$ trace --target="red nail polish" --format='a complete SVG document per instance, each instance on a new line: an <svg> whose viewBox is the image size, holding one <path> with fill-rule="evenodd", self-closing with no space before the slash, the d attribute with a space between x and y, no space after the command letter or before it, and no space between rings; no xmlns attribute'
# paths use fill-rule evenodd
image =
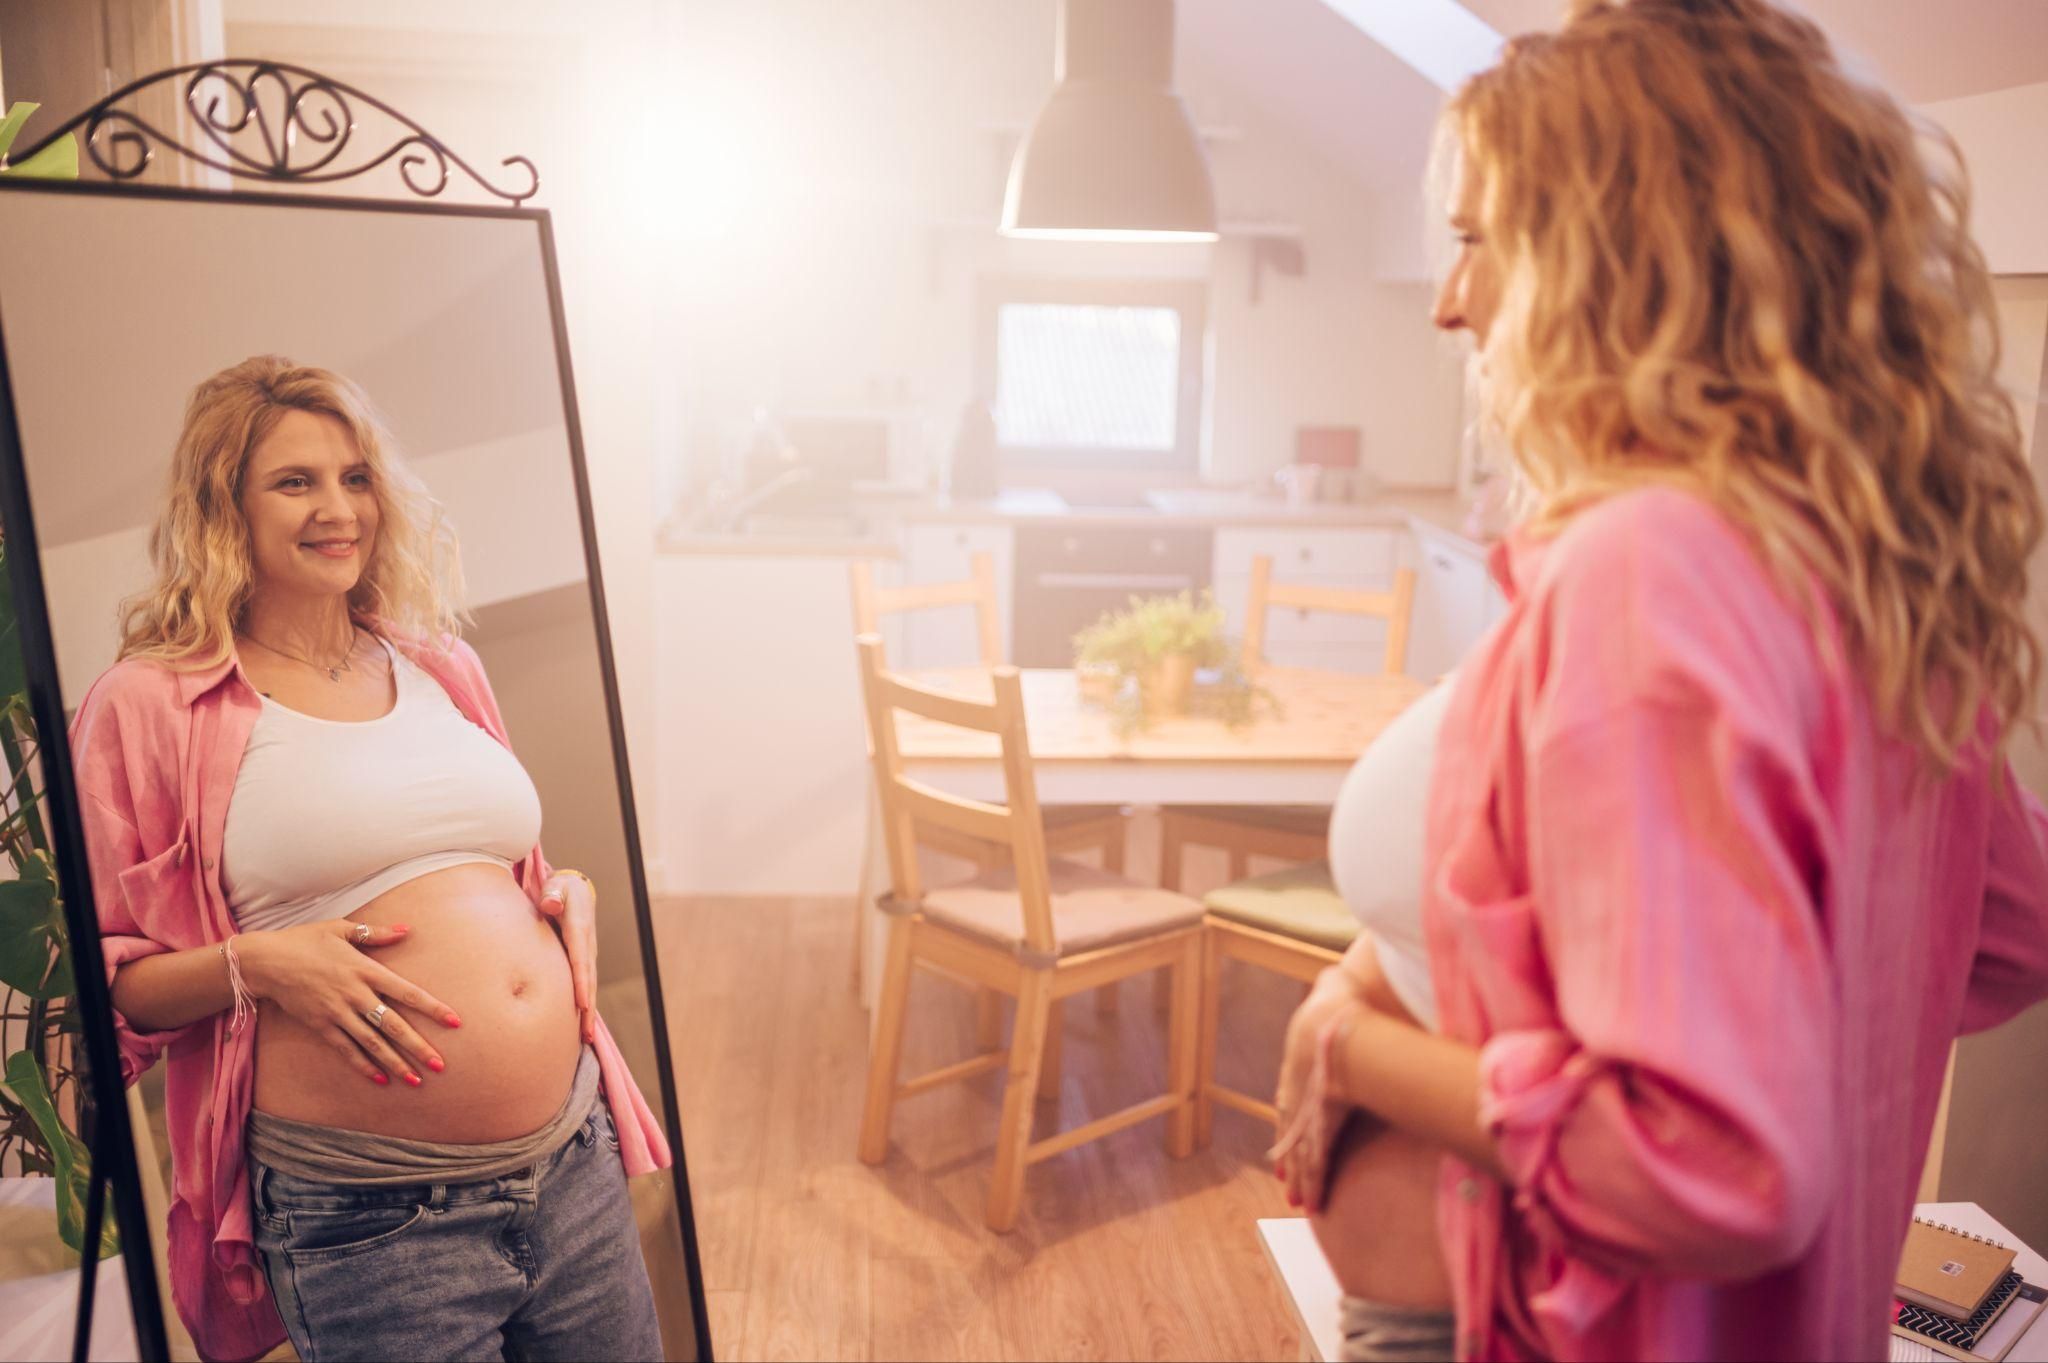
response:
<svg viewBox="0 0 2048 1363"><path fill-rule="evenodd" d="M1292 1191L1288 1193L1288 1201L1290 1206L1296 1208L1301 1208L1303 1204L1299 1194Z"/></svg>
<svg viewBox="0 0 2048 1363"><path fill-rule="evenodd" d="M409 926L403 925L394 925L389 929L394 935L403 936L409 933Z"/></svg>
<svg viewBox="0 0 2048 1363"><path fill-rule="evenodd" d="M432 1071L438 1073L442 1072L445 1067L444 1062L438 1057L430 1057L426 1062Z"/></svg>
<svg viewBox="0 0 2048 1363"><path fill-rule="evenodd" d="M452 1028L458 1028L462 1025L459 1017L453 1013L449 1013L445 1019L446 1025Z"/></svg>
<svg viewBox="0 0 2048 1363"><path fill-rule="evenodd" d="M381 1073L371 1075L372 1080L377 1084L381 1086L387 1086L389 1081L387 1077Z"/></svg>
<svg viewBox="0 0 2048 1363"><path fill-rule="evenodd" d="M422 1081L418 1075L411 1071L407 1071L404 1076L405 1080L410 1086L417 1087L421 1086Z"/></svg>

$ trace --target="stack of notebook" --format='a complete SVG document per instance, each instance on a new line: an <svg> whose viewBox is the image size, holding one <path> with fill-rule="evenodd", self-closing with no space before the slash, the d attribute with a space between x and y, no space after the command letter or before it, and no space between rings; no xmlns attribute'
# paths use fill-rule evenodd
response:
<svg viewBox="0 0 2048 1363"><path fill-rule="evenodd" d="M1951 1227L1916 1218L1909 1229L1898 1272L1892 1328L1894 1335L1922 1344L1954 1359L1992 1363L2002 1360L2048 1301L2048 1290L2025 1282L2013 1268L2015 1249Z"/></svg>

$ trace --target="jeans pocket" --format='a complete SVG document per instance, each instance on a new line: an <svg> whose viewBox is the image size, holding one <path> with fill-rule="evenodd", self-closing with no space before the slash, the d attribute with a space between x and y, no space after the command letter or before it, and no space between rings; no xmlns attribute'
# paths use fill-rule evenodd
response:
<svg viewBox="0 0 2048 1363"><path fill-rule="evenodd" d="M605 1104L601 1102L596 1106L595 1113L598 1134L607 1148L615 1154L620 1150L620 1142L614 1120Z"/></svg>
<svg viewBox="0 0 2048 1363"><path fill-rule="evenodd" d="M284 1213L286 1229L280 1245L285 1255L296 1262L341 1258L388 1245L413 1228L427 1213L424 1204L393 1204L348 1210L316 1210L292 1209Z"/></svg>

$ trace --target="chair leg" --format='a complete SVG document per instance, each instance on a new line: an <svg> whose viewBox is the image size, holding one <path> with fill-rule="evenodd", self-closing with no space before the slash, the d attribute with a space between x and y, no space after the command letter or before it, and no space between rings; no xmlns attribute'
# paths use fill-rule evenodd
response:
<svg viewBox="0 0 2048 1363"><path fill-rule="evenodd" d="M1120 816L1105 836L1101 848L1102 869L1115 874L1121 874L1125 871L1128 818ZM1119 1013L1119 987L1117 981L1098 987L1095 993L1096 1011L1099 1017L1112 1017Z"/></svg>
<svg viewBox="0 0 2048 1363"><path fill-rule="evenodd" d="M1035 1109L1034 1102L1051 1014L1051 971L1028 972L1020 983L1009 1057L1008 1075L985 1217L988 1228L999 1233L1013 1230L1018 1220Z"/></svg>
<svg viewBox="0 0 2048 1363"><path fill-rule="evenodd" d="M1037 1089L1038 1098L1054 1099L1059 1096L1061 1088L1064 1033L1064 1000L1051 1000L1048 1005L1048 1022L1044 1041L1043 1058Z"/></svg>
<svg viewBox="0 0 2048 1363"><path fill-rule="evenodd" d="M994 988L982 987L976 992L976 1039L978 1050L987 1051L997 1048L1001 1042L1002 1012L1002 993Z"/></svg>
<svg viewBox="0 0 2048 1363"><path fill-rule="evenodd" d="M890 919L887 960L879 997L877 1024L872 1043L858 1155L863 1162L876 1165L886 1159L890 1120L896 1089L906 1008L911 981L913 917L900 916Z"/></svg>
<svg viewBox="0 0 2048 1363"><path fill-rule="evenodd" d="M1181 888L1183 849L1180 824L1172 810L1164 810L1161 814L1161 860L1158 879L1161 889L1179 892Z"/></svg>
<svg viewBox="0 0 2048 1363"><path fill-rule="evenodd" d="M1210 1089L1214 1082L1220 1023L1221 944L1216 933L1205 931L1203 935L1201 976L1202 980L1194 1104L1194 1143L1197 1148L1207 1148L1211 1142L1214 1110Z"/></svg>
<svg viewBox="0 0 2048 1363"><path fill-rule="evenodd" d="M1201 1092L1197 1062L1198 1038L1202 1017L1204 934L1197 932L1188 938L1173 971L1173 1003L1168 1035L1168 1078L1171 1091L1184 1101L1168 1113L1166 1145L1170 1158L1186 1158L1195 1152L1197 1139L1197 1109L1194 1103Z"/></svg>
<svg viewBox="0 0 2048 1363"><path fill-rule="evenodd" d="M1229 850L1229 878L1233 883L1247 878L1250 872L1249 853L1241 848L1234 847Z"/></svg>

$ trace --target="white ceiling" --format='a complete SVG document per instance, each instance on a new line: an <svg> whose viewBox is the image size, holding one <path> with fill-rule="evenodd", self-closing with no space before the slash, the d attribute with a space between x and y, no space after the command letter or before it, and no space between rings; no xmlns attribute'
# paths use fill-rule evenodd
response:
<svg viewBox="0 0 2048 1363"><path fill-rule="evenodd" d="M1909 102L1919 104L2048 80L2048 4L2041 0L1839 0L1794 0L1793 6L1817 21L1840 49L1863 59L1893 90ZM1555 27L1564 7L1562 0L1463 0L1464 5L1505 35Z"/></svg>

